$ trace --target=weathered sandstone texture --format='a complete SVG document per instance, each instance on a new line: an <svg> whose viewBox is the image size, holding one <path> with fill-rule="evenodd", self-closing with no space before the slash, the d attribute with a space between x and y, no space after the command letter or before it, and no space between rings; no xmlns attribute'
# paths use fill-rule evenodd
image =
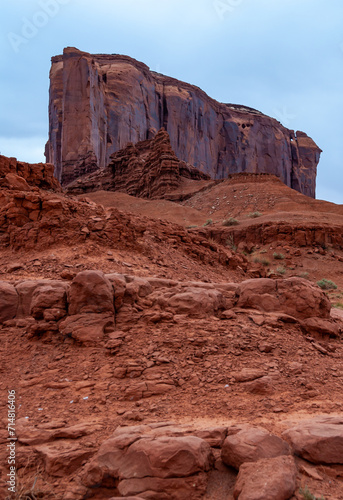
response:
<svg viewBox="0 0 343 500"><path fill-rule="evenodd" d="M28 191L33 189L31 188L38 188L46 190L61 192L62 190L60 185L54 176L54 169L53 165L41 163L37 164L32 164L25 162L21 162L14 158L10 158L0 155L0 188L10 189L16 191Z"/></svg>
<svg viewBox="0 0 343 500"><path fill-rule="evenodd" d="M192 181L209 181L210 177L188 164L178 159L171 146L168 133L162 128L153 139L139 142L134 145L130 143L127 147L111 155L111 162L108 167L94 172L72 182L68 187L68 192L76 194L99 190L120 191L133 196L152 199L167 197L173 199L173 192L184 186L185 182L192 185ZM196 182L195 191L203 186Z"/></svg>
<svg viewBox="0 0 343 500"><path fill-rule="evenodd" d="M153 138L159 129L164 127L170 136L171 146L180 160L187 162L215 179L221 179L232 173L246 172L275 174L287 185L309 196L315 197L316 170L321 151L310 137L302 132L295 132L284 127L277 121L251 108L237 105L218 103L197 87L149 70L146 65L129 57L120 55L93 55L68 47L63 54L52 58L49 113L50 122L49 139L46 148L47 161L54 164L56 176L63 184L67 184L81 176L107 166L113 153L133 143Z"/></svg>
<svg viewBox="0 0 343 500"><path fill-rule="evenodd" d="M34 337L59 335L73 339L78 344L90 346L104 345L111 350L119 348L123 339L115 333L115 325L123 330L130 324L140 319L150 324L173 319L176 314L196 318L217 317L224 321L231 313L258 310L267 317L271 314L274 321L286 321L302 325L304 320L310 318L316 321L325 320L329 330L335 328L339 337L338 327L330 317L330 303L328 298L319 287L299 278L281 280L263 279L247 280L240 285L232 283L179 282L154 278L142 278L114 273L106 275L99 271L86 270L77 274L71 283L54 280L38 280L19 282L14 286L4 281L0 281L0 325L7 321L30 318L28 324L30 335ZM269 439L268 435L254 433L250 435L249 429L238 429L236 435L229 438L224 446L224 462L235 467L240 465L239 458L240 438L249 443L252 453L262 459L287 453L288 447L284 448L282 443L277 442L274 447L278 452L274 455L264 455L265 440ZM139 397L149 397L156 387L145 383L132 386L126 396L132 399ZM248 371L233 374L235 379L242 382L254 380L263 377L264 372ZM171 386L161 381L163 390L172 390ZM303 308L302 302L310 303L311 307ZM325 335L327 332L320 328L318 334ZM259 301L254 300L256 296L260 297ZM257 451L253 452L254 445Z"/></svg>

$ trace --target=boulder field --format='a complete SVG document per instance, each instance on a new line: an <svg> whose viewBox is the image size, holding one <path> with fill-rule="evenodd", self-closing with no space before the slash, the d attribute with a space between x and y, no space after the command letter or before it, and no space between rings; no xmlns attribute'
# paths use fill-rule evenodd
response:
<svg viewBox="0 0 343 500"><path fill-rule="evenodd" d="M269 315L284 322L299 324L304 331L316 332L316 323L318 323L318 334L339 338L339 327L330 316L331 304L325 293L318 287L301 278L291 278L283 280L266 278L246 280L241 283L219 283L183 282L154 278L142 278L114 273L106 275L100 271L89 270L78 273L71 283L55 280L35 280L22 282L12 285L6 282L0 282L0 323L28 318L30 335L52 334L57 331L72 338L81 344L96 345L111 338L110 332L115 332L115 324L125 329L133 319L142 319L152 323L172 321L175 315L198 318L214 317L224 320L239 312L258 310L262 318Z"/></svg>
<svg viewBox="0 0 343 500"><path fill-rule="evenodd" d="M326 337L326 343L336 342L340 337L342 323L330 317L331 305L325 293L318 287L301 278L280 280L266 279L252 279L239 283L180 282L153 277L149 278L87 270L77 274L72 280L32 280L11 284L0 281L0 320L3 335L16 329L29 343L45 345L67 345L69 350L95 349L114 360L111 375L107 374L100 385L87 377L73 382L70 378L30 377L20 382L21 391L42 385L46 391L59 392L72 388L83 394L97 388L110 394L115 389L120 401L136 405L136 410L119 411L126 419L141 422L145 418L139 411L143 401L153 398L177 398L186 383L187 374L167 372L163 367L177 364L175 354L145 350L143 358L120 365L126 348L137 350L128 344L137 327L148 332L154 325L169 329L181 322L210 320L224 325L221 352L225 336L229 345L234 343L228 326L239 317L248 319L259 326L288 324L297 329L299 336L308 335L308 321L312 321L310 343L330 355L319 343ZM246 423L207 426L164 421L132 426L121 425L111 434L100 413L92 418L78 421L72 425L58 419L39 423L27 416L19 418L17 427L19 464L28 467L40 463L47 477L68 479L60 498L67 500L81 500L87 498L124 498L177 500L233 497L211 496L211 485L220 476L220 491L228 490L234 481L233 498L240 500L286 500L294 497L299 479L300 459L316 465L343 466L343 419L332 416L323 416L287 424L281 436L270 432L266 428ZM280 373L269 369L271 368L247 366L234 370L221 369L224 392L237 383L252 395L271 395L281 386ZM207 339L192 338L200 364L206 352ZM273 351L274 344L266 342L258 345L260 355ZM165 346L181 346L187 341L187 333L183 329L185 338L181 342L162 340ZM302 373L302 364L290 363L290 373ZM192 373L190 382L199 384ZM97 435L96 441L86 438ZM206 362L204 366L210 368L213 364ZM315 331L316 321L321 326Z"/></svg>

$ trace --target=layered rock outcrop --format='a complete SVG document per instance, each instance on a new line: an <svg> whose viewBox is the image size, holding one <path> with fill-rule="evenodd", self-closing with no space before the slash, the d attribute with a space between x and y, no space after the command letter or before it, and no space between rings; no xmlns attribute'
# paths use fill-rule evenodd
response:
<svg viewBox="0 0 343 500"><path fill-rule="evenodd" d="M115 333L115 326L125 329L127 325L140 319L150 324L173 320L175 315L182 315L193 318L217 317L224 320L236 311L243 312L257 310L267 317L272 313L274 321L284 321L306 326L306 320L311 319L321 326L311 334L325 335L335 331L334 337L339 337L339 327L330 317L331 306L328 298L319 287L299 278L280 280L264 279L246 280L239 285L234 283L179 282L154 278L141 278L113 273L106 275L99 271L82 271L76 275L71 283L54 280L40 280L19 282L16 286L0 280L0 325L7 321L30 318L28 325L32 336L59 335L73 339L76 343L93 346L102 345L111 350L121 346L122 338ZM160 390L146 381L128 390L126 398L133 399L152 396L154 390ZM263 376L264 372L247 372L233 375L240 382L250 381ZM160 381L163 391L173 389L168 382ZM321 324L325 322L327 329L323 330Z"/></svg>
<svg viewBox="0 0 343 500"><path fill-rule="evenodd" d="M168 251L168 260L174 251L179 255L179 244L184 255L199 262L212 265L218 263L228 268L247 267L246 259L227 248L221 247L195 235L190 236L187 230L178 225L122 212L114 208L109 210L86 199L78 201L64 195L60 185L53 175L53 166L44 164L33 165L20 163L13 159L0 156L0 249L22 250L26 251L46 249L54 245L60 245L66 241L75 243L80 242L86 245L91 242L102 245L113 245L117 248L132 248L151 259L160 260L162 240L167 245L172 245ZM18 166L17 175L8 169ZM40 185L49 189L40 189Z"/></svg>
<svg viewBox="0 0 343 500"><path fill-rule="evenodd" d="M309 196L315 197L316 170L321 151L311 138L302 132L297 133L284 127L276 120L245 106L218 103L197 87L149 70L146 65L129 57L120 55L93 55L68 47L63 54L52 58L49 115L50 120L49 139L46 148L47 161L55 165L55 175L65 185L85 174L107 166L112 154L132 143L151 139L162 126L169 133L172 147L179 159L189 163L215 179L225 178L228 174L243 172L262 172L275 174L286 184Z"/></svg>
<svg viewBox="0 0 343 500"><path fill-rule="evenodd" d="M213 482L226 486L226 496L221 498L233 498L237 500L288 500L293 498L303 474L320 481L321 488L325 483L315 468L303 464L299 459L303 454L294 442L294 432L300 437L302 447L309 444L308 430L312 431L310 445L316 458L306 455L306 459L320 465L321 475L326 469L333 480L335 469L323 468L324 464L334 464L339 467L342 462L342 454L334 439L340 440L342 433L342 418L320 416L298 424L296 428L289 428L283 433L291 442L291 447L277 435L259 427L227 424L213 427L204 427L197 424L178 424L171 422L158 422L127 426L118 426L114 432L106 437L101 436L99 444L95 444L91 437L102 435L104 425L101 419L84 420L70 426L64 421L57 421L36 425L24 418L18 420L17 430L18 442L18 455L34 457L39 460L46 473L52 478L63 478L67 476L69 480L63 496L63 500L80 500L93 497L100 490L104 498L116 499L125 497L129 500L200 500L204 498L219 498L213 495ZM225 460L228 440L236 436L239 454L239 463ZM329 427L331 450L322 443L330 444L325 425ZM318 422L322 422L322 428L318 431ZM84 436L88 437L88 441L81 441ZM233 469L224 467L228 463Z"/></svg>
<svg viewBox="0 0 343 500"><path fill-rule="evenodd" d="M171 146L168 133L162 128L153 139L139 142L134 145L130 143L127 147L113 154L110 165L104 169L98 170L72 182L68 187L68 191L75 194L91 191L102 190L120 191L133 196L152 199L167 197L187 181L211 180L209 176L178 159Z"/></svg>
<svg viewBox="0 0 343 500"><path fill-rule="evenodd" d="M60 192L62 191L60 184L54 176L54 166L50 164L45 164L41 163L37 164L32 164L25 162L21 162L16 159L0 155L0 188L4 188L19 191L27 191L36 188Z"/></svg>

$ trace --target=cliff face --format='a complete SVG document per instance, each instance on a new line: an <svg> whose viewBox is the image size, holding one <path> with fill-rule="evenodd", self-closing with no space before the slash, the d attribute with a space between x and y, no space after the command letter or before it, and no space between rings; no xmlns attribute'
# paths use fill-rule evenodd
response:
<svg viewBox="0 0 343 500"><path fill-rule="evenodd" d="M242 106L218 103L197 87L151 71L146 65L126 56L116 55L92 55L67 47L62 55L52 58L49 113L50 124L49 139L46 148L47 161L55 165L55 175L65 185L82 175L107 166L113 153L132 143L151 139L162 126L169 134L172 148L179 159L189 163L215 179L225 178L228 174L243 172L275 174L287 185L311 197L315 196L316 171L321 151L305 133L288 130L277 121L255 110Z"/></svg>

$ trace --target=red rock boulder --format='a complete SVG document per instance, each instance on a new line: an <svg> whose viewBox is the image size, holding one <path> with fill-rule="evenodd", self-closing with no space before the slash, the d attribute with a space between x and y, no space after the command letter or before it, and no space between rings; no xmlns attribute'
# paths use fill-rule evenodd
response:
<svg viewBox="0 0 343 500"><path fill-rule="evenodd" d="M277 280L265 278L259 279L251 279L243 282L239 287L237 293L238 297L237 306L243 308L251 308L269 312L279 311L299 319L304 319L313 317L326 318L330 317L331 304L325 293L317 286L304 279L294 277L283 280Z"/></svg>
<svg viewBox="0 0 343 500"><path fill-rule="evenodd" d="M338 338L340 333L340 329L338 325L332 321L326 320L319 318L309 318L301 322L301 327L304 332L308 334L316 336L316 335L325 336L333 338Z"/></svg>
<svg viewBox="0 0 343 500"><path fill-rule="evenodd" d="M225 299L221 291L214 289L208 289L197 287L186 287L180 291L176 288L170 290L158 291L154 293L149 297L154 303L162 308L177 314L186 314L195 317L200 317L212 315L221 310L225 309Z"/></svg>
<svg viewBox="0 0 343 500"><path fill-rule="evenodd" d="M70 315L74 315L84 313L114 313L114 294L112 284L101 271L90 271L92 270L79 273L72 282L68 293L69 313Z"/></svg>
<svg viewBox="0 0 343 500"><path fill-rule="evenodd" d="M60 332L65 336L74 339L76 342L85 346L97 346L107 338L107 334L115 330L114 319L113 315L109 314L95 314L90 313L86 314L80 314L69 316L62 321L59 326Z"/></svg>
<svg viewBox="0 0 343 500"><path fill-rule="evenodd" d="M222 461L227 465L239 469L242 464L246 462L253 462L265 458L272 458L285 455L290 455L291 451L287 442L276 436L261 428L248 426L243 426L236 429L229 429L229 435L225 440L222 448L221 455Z"/></svg>
<svg viewBox="0 0 343 500"><path fill-rule="evenodd" d="M184 436L180 437L144 435L147 430L146 426L137 426L131 433L130 428L117 429L116 436L104 442L85 470L82 477L83 483L89 487L99 486L110 478L119 480L118 491L123 497L141 495L145 498L185 500L202 498L206 490L207 481L206 472L210 469L213 459L211 448L207 442L195 436Z"/></svg>
<svg viewBox="0 0 343 500"><path fill-rule="evenodd" d="M37 308L37 314L40 307L40 297L44 299L44 304L52 306L58 303L65 308L66 306L65 299L61 300L61 293L64 298L65 290L67 290L67 285L57 280L33 280L31 281L24 281L17 284L16 288L19 300L18 306L17 317L22 318L28 316L33 313L33 308ZM57 295L51 289L58 290ZM35 297L34 305L32 305L33 297ZM41 288L44 292L39 292ZM49 292L51 290L51 298ZM43 311L44 307L40 309Z"/></svg>
<svg viewBox="0 0 343 500"><path fill-rule="evenodd" d="M300 319L304 319L312 317L323 318L329 318L330 316L331 304L326 294L315 284L311 283L307 280L301 278L293 277L283 280L276 280L277 286L277 290L282 312Z"/></svg>
<svg viewBox="0 0 343 500"><path fill-rule="evenodd" d="M295 426L287 430L283 433L283 437L289 441L295 453L305 459L313 463L334 464L343 464L343 417L320 416L315 418L297 423Z"/></svg>
<svg viewBox="0 0 343 500"><path fill-rule="evenodd" d="M13 319L16 315L18 306L18 295L16 290L14 286L6 282L0 281L0 324L7 320Z"/></svg>
<svg viewBox="0 0 343 500"><path fill-rule="evenodd" d="M190 476L202 471L206 471L210 469L211 461L211 450L209 445L202 439L192 436L185 437L164 437L152 439L141 439L132 444L121 461L119 469L119 475L120 479L143 478L147 476L163 478L181 477L179 478Z"/></svg>
<svg viewBox="0 0 343 500"><path fill-rule="evenodd" d="M33 292L31 301L30 314L36 319L58 320L64 317L67 313L67 293L68 285L62 282L53 283L37 287Z"/></svg>
<svg viewBox="0 0 343 500"><path fill-rule="evenodd" d="M244 463L240 468L234 491L234 500L289 500L293 495L296 488L296 474L297 472L293 456L281 456L279 457L259 460L253 463Z"/></svg>

